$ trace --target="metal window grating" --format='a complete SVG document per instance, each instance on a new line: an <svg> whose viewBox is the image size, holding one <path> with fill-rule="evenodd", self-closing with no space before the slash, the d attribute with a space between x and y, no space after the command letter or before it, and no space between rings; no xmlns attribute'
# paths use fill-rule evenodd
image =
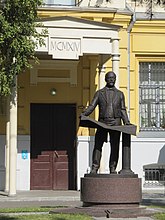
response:
<svg viewBox="0 0 165 220"><path fill-rule="evenodd" d="M147 164L149 165L145 165L144 164L143 169L145 173L145 181L165 181L165 164Z"/></svg>
<svg viewBox="0 0 165 220"><path fill-rule="evenodd" d="M158 131L161 130L165 130L165 62L140 62L139 65L139 99L140 121L140 130L146 130L150 131L154 130Z"/></svg>

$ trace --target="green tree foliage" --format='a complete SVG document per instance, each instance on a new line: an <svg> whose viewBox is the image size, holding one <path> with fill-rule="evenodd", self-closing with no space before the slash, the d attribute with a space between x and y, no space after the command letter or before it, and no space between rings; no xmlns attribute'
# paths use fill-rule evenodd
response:
<svg viewBox="0 0 165 220"><path fill-rule="evenodd" d="M38 21L37 8L42 5L42 0L0 0L1 4L0 13L0 94L5 96L11 94L11 89L14 85L14 80L16 75L22 72L27 68L30 68L31 66L29 62L30 59L37 61L35 54L35 48L38 44L40 45L44 44L43 36L45 36L46 32L44 29L41 34L36 31L36 27L42 25Z"/></svg>

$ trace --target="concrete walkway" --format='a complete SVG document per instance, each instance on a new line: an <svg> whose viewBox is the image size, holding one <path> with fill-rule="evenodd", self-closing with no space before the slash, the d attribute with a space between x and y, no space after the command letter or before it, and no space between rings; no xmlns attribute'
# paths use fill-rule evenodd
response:
<svg viewBox="0 0 165 220"><path fill-rule="evenodd" d="M80 200L80 192L78 191L62 191L38 190L35 190L31 191L18 191L16 196L10 197L7 196L7 193L1 191L0 194L0 208L5 208L26 207L53 207L51 208L58 207L56 206L73 208L78 207L82 207L82 203ZM146 206L147 204L147 209L151 209L148 207L151 205L160 205L165 206L165 194L156 192L154 193L148 192L144 192L143 195L142 206ZM149 217L147 217L143 216L145 217L129 218L117 218L119 220L150 220L153 218ZM104 217L93 217L94 220L103 220L107 219L106 216ZM163 210L157 209L154 209L158 212ZM116 218L108 218L111 220L115 220ZM152 213L153 209L153 207L151 211Z"/></svg>
<svg viewBox="0 0 165 220"><path fill-rule="evenodd" d="M8 198L7 193L1 191L0 194L0 206L1 208L5 208L10 207L8 208L21 207L30 207L49 206L53 207L58 206L81 206L82 204L80 200L80 192L78 191L62 191L44 190L34 190L30 191L17 191L17 192L16 196L9 197Z"/></svg>

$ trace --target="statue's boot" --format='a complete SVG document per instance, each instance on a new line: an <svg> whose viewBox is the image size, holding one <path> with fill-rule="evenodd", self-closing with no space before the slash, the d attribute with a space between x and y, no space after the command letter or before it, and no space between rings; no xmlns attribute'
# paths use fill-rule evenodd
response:
<svg viewBox="0 0 165 220"><path fill-rule="evenodd" d="M100 166L101 155L101 151L97 149L94 149L93 154L92 160L93 158L92 168L90 173L92 174L96 174Z"/></svg>
<svg viewBox="0 0 165 220"><path fill-rule="evenodd" d="M97 167L94 163L92 166L92 168L90 173L93 174L97 174L98 169L98 165Z"/></svg>
<svg viewBox="0 0 165 220"><path fill-rule="evenodd" d="M117 174L116 169L116 162L114 162L110 164L110 173L113 174Z"/></svg>

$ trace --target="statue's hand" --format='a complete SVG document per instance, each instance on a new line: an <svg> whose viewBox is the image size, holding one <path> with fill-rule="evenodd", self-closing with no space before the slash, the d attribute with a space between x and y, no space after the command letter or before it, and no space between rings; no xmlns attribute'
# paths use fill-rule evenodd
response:
<svg viewBox="0 0 165 220"><path fill-rule="evenodd" d="M81 120L82 115L83 117L84 115L82 112L79 117Z"/></svg>

